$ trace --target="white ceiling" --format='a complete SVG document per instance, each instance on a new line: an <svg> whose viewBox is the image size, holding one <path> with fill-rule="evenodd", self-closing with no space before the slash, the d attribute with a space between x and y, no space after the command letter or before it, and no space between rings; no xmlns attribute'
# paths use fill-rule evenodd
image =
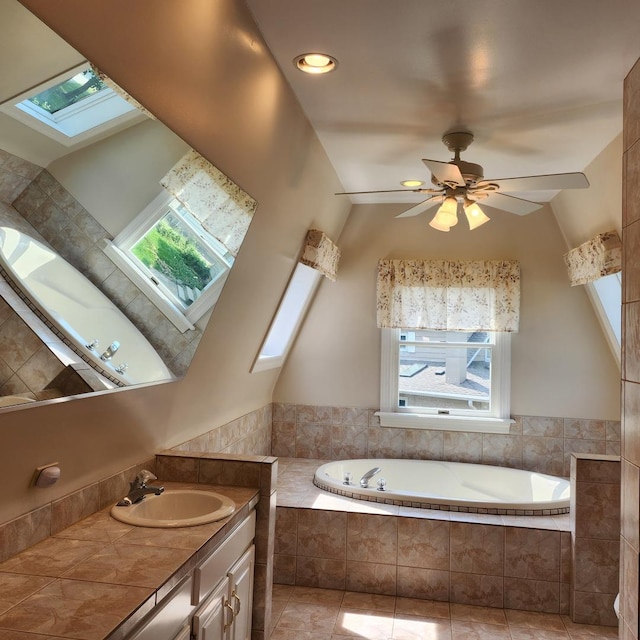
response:
<svg viewBox="0 0 640 640"><path fill-rule="evenodd" d="M317 133L346 191L401 188L399 182L411 178L428 180L429 173L420 158L448 161L453 157L440 140L443 132L462 128L473 132L476 140L461 158L483 165L487 179L583 170L622 129L622 81L640 55L640 1L632 0L342 0L247 0L267 43ZM340 61L336 72L320 76L303 75L291 62L297 55L311 51L329 53ZM411 202L423 200L425 196L396 194L352 197L353 202Z"/></svg>

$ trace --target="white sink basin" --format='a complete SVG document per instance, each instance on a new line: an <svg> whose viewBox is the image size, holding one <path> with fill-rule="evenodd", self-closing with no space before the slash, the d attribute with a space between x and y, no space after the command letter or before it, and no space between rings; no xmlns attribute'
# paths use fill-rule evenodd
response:
<svg viewBox="0 0 640 640"><path fill-rule="evenodd" d="M220 520L233 514L235 510L235 503L230 499L218 493L193 489L175 489L166 491L159 495L147 495L141 502L128 506L120 506L114 505L111 510L111 515L116 519L125 523L137 526L161 528L169 528L195 526Z"/></svg>

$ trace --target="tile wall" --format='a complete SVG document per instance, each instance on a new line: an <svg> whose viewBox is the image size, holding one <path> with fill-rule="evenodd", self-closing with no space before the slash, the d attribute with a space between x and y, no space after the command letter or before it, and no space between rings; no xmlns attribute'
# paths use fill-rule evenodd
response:
<svg viewBox="0 0 640 640"><path fill-rule="evenodd" d="M202 335L201 330L197 328L184 334L177 330L121 270L116 267L101 250L100 243L105 239L112 239L108 233L73 196L62 187L49 172L43 169L0 150L0 200L12 205L23 217L63 257L87 277L107 295L144 334L173 372L179 376L184 375Z"/></svg>
<svg viewBox="0 0 640 640"><path fill-rule="evenodd" d="M551 613L569 613L570 533L557 528L541 529L506 526L496 515L496 524L457 521L449 514L412 517L313 509L278 507L277 511L274 579L276 583L380 594L493 607L521 609Z"/></svg>
<svg viewBox="0 0 640 640"><path fill-rule="evenodd" d="M623 401L622 436L622 520L620 589L621 597L620 607L621 619L619 631L621 640L635 640L639 637L638 626L639 575L640 481L640 263L638 259L640 248L640 59L625 79L624 90L623 155L623 267L622 271L623 281L622 390Z"/></svg>
<svg viewBox="0 0 640 640"><path fill-rule="evenodd" d="M516 416L508 435L418 429L382 428L375 414L376 409L349 407L316 406L273 403L272 455L284 457L310 458L331 460L357 458L409 458L434 459L498 465L569 477L571 453L620 454L620 422L548 417Z"/></svg>
<svg viewBox="0 0 640 640"><path fill-rule="evenodd" d="M571 471L572 493L571 498L572 564L571 617L574 622L579 623L617 626L617 621L613 606L614 600L618 592L620 549L620 499L621 467L619 457L578 455L573 457Z"/></svg>

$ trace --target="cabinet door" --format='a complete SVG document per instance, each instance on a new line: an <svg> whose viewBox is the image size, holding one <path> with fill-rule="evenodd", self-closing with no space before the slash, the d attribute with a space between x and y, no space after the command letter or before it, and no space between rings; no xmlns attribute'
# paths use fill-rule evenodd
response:
<svg viewBox="0 0 640 640"><path fill-rule="evenodd" d="M230 640L251 640L252 607L253 585L255 557L255 547L252 545L231 568L228 574L230 582L230 599L234 612L234 622L230 629Z"/></svg>
<svg viewBox="0 0 640 640"><path fill-rule="evenodd" d="M193 619L193 633L196 640L225 640L228 636L229 631L232 626L234 617L232 607L228 597L230 590L229 578L224 578L214 591L200 608L196 612Z"/></svg>

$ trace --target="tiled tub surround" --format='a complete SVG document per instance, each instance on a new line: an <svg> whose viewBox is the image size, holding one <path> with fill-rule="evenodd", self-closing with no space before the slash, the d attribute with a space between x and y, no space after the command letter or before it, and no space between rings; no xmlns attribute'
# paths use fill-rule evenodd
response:
<svg viewBox="0 0 640 640"><path fill-rule="evenodd" d="M571 571L570 515L548 517L508 516L446 512L363 502L324 492L312 484L313 471L321 461L281 458L278 485L274 581L281 584L309 586L466 604L564 614L569 614Z"/></svg>
<svg viewBox="0 0 640 640"><path fill-rule="evenodd" d="M616 456L594 456L586 454L573 456L571 472L572 487L576 487L571 504L572 562L573 569L571 599L571 617L574 622L616 626L618 622L613 610L613 603L619 588L619 574L621 513L620 504L621 469L620 458Z"/></svg>
<svg viewBox="0 0 640 640"><path fill-rule="evenodd" d="M614 421L528 416L513 416L515 421L506 435L465 432L380 427L373 408L319 406L273 403L273 415L272 456L334 460L356 458L415 458L491 464L529 470L569 478L571 453L620 455L620 422Z"/></svg>
<svg viewBox="0 0 640 640"><path fill-rule="evenodd" d="M151 529L134 527L112 519L108 507L56 533L30 548L0 563L0 638L23 638L20 632L41 634L37 638L70 638L92 640L120 640L195 567L196 562L212 550L233 527L248 515L251 504L257 500L257 489L218 486L211 488L232 498L238 506L236 513L222 521L183 529ZM197 484L170 483L167 488L197 487Z"/></svg>
<svg viewBox="0 0 640 640"><path fill-rule="evenodd" d="M112 240L108 233L91 215L49 172L26 161L0 150L0 200L12 205L29 224L43 238L66 260L82 273L107 295L145 336L172 371L178 376L184 375L203 332L198 328L182 333L164 316L142 292L102 251L101 244L105 239ZM33 230L23 229L33 234Z"/></svg>

